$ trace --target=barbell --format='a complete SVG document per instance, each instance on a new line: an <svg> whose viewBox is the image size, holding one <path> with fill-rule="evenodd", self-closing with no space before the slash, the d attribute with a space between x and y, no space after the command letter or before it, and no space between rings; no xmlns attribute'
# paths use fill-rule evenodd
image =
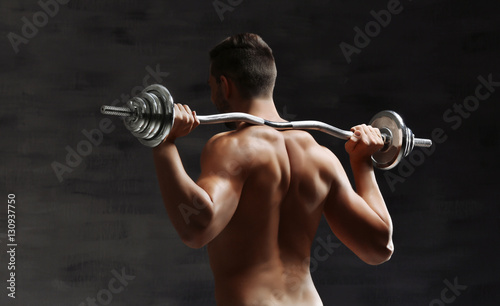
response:
<svg viewBox="0 0 500 306"><path fill-rule="evenodd" d="M158 84L154 84L147 87L139 94L128 101L124 107L120 107L105 105L101 106L101 114L119 116L123 118L125 127L144 145L150 147L156 147L167 137L174 123L175 116L173 99L167 88ZM384 110L378 113L370 120L370 125L379 129L384 141L384 147L371 156L375 167L387 170L393 168L416 147L431 147L433 142L429 139L415 138L413 132L405 125L401 116L393 111ZM320 131L341 139L347 140L352 136L353 132L340 129L320 121L309 120L305 121L275 122L245 113L236 112L211 115L201 115L197 116L201 124L211 124L240 121L256 125L265 125L280 130L286 130L295 129Z"/></svg>

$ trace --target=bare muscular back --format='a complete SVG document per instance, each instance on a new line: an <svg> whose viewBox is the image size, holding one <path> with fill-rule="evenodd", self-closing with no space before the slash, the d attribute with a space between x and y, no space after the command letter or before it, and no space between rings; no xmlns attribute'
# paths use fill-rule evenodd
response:
<svg viewBox="0 0 500 306"><path fill-rule="evenodd" d="M268 127L253 126L216 136L213 141L232 141L240 149L233 153L239 156L223 156L228 163L233 163L234 173L226 173L230 176L238 174L242 171L247 171L245 180L238 205L231 219L222 232L209 243L208 248L211 266L214 273L217 299L219 305L322 305L310 277L309 264L310 249L323 212L323 205L331 187L332 177L331 161L334 156L329 150L317 144L309 133L302 131L277 131Z"/></svg>
<svg viewBox="0 0 500 306"><path fill-rule="evenodd" d="M345 143L356 187L355 192L342 166L333 153L317 144L309 134L303 131L279 131L263 126L241 126L235 131L216 135L208 141L201 156L201 175L195 183L185 171L174 139L188 134L199 122L187 106L175 105L175 124L164 142L152 150L162 197L170 220L183 242L190 247L197 248L207 245L215 280L217 305L322 305L309 273L310 248L322 214L338 239L366 263L376 265L389 260L394 249L392 241L392 221L377 184L370 156L384 145L379 130L365 125L353 126L353 136Z"/></svg>

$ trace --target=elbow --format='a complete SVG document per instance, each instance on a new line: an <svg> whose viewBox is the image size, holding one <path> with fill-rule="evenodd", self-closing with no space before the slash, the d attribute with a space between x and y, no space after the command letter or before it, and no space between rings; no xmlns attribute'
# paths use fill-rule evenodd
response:
<svg viewBox="0 0 500 306"><path fill-rule="evenodd" d="M187 232L187 231L183 233L179 233L179 235L183 243L187 246L194 249L199 249L203 247L209 242L208 239L205 239L205 235L202 232L198 231L191 231Z"/></svg>
<svg viewBox="0 0 500 306"><path fill-rule="evenodd" d="M392 239L389 239L388 243L381 245L380 245L371 251L369 255L362 259L364 262L370 265L379 265L384 263L390 260L394 252L394 247Z"/></svg>
<svg viewBox="0 0 500 306"><path fill-rule="evenodd" d="M203 247L209 243L214 237L213 232L212 219L213 221L213 214L210 210L205 209L202 214L196 216L192 218L183 224L179 225L176 227L178 235L184 244L189 247L194 249L198 249Z"/></svg>
<svg viewBox="0 0 500 306"><path fill-rule="evenodd" d="M378 230L376 235L372 236L371 243L366 244L362 257L360 257L364 262L370 265L379 265L384 263L390 260L394 252L394 244L392 238L392 227L385 227Z"/></svg>
<svg viewBox="0 0 500 306"><path fill-rule="evenodd" d="M377 237L373 240L375 243L372 247L370 255L365 262L370 265L379 265L384 263L390 260L394 252L394 244L392 238L392 234L393 230L392 228L392 224L388 225L390 226L386 226L379 230Z"/></svg>
<svg viewBox="0 0 500 306"><path fill-rule="evenodd" d="M183 227L182 231L178 231L179 236L184 244L189 247L194 249L198 249L203 247L206 245L214 238L213 231L210 227L205 224L196 224L192 223L189 227Z"/></svg>
<svg viewBox="0 0 500 306"><path fill-rule="evenodd" d="M182 239L183 243L187 246L193 249L199 249L206 245L207 244L203 242L198 239Z"/></svg>

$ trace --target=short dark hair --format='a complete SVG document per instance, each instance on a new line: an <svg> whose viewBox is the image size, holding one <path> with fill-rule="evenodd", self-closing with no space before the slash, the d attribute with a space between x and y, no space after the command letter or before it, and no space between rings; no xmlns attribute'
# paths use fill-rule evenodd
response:
<svg viewBox="0 0 500 306"><path fill-rule="evenodd" d="M228 37L212 49L209 54L211 63L211 73L219 83L222 75L233 80L243 98L253 98L267 96L271 95L274 88L277 72L274 58L271 48L265 43L261 37L255 34L248 33L244 33Z"/></svg>

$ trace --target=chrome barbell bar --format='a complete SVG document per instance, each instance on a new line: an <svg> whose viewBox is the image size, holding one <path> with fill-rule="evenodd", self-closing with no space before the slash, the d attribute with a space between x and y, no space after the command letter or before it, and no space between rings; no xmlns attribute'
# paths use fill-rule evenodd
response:
<svg viewBox="0 0 500 306"><path fill-rule="evenodd" d="M123 117L125 125L142 144L151 147L156 147L165 139L174 123L175 116L172 97L164 86L156 84L147 87L137 96L128 101L125 107L102 105L101 114ZM380 129L385 144L383 148L372 156L375 167L383 169L390 169L396 166L402 158L406 156L416 147L431 147L433 142L429 139L415 138L412 132L404 123L403 119L395 111L382 111L375 115L369 124ZM354 133L350 131L343 130L320 121L311 120L301 121L279 122L269 121L250 114L237 112L197 116L201 124L214 124L239 121L255 125L265 125L280 130L298 129L303 130L316 130L347 141Z"/></svg>

